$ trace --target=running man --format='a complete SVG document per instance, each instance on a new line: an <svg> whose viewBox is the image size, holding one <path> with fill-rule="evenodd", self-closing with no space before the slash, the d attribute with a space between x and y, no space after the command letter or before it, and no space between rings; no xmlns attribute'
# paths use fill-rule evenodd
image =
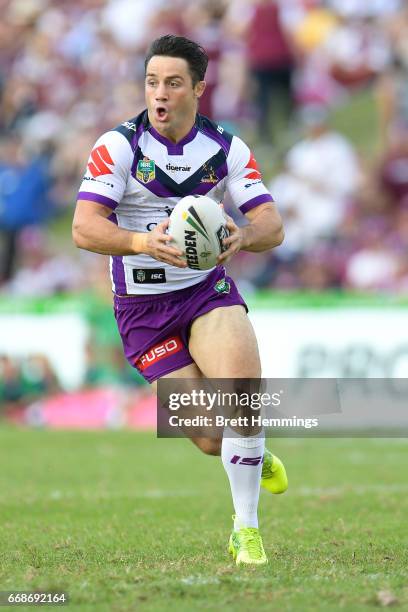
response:
<svg viewBox="0 0 408 612"><path fill-rule="evenodd" d="M197 112L199 99L205 90L205 76L208 60L204 50L194 42L182 37L167 35L153 41L145 61L145 94L147 110L101 136L93 148L79 193L73 224L73 239L78 248L109 255L115 314L126 358L151 383L163 377L184 378L261 378L261 367L256 338L246 311L246 306L232 279L228 277L222 264L241 250L261 252L279 245L283 239L282 223L272 197L264 185L254 157L245 143ZM281 493L288 487L285 470L280 460L265 449L264 438L259 436L229 436L224 433L222 441L201 437L192 440L206 454L220 455L229 479L235 514L229 549L237 564L260 565L267 561L258 527L257 510L260 484L274 493ZM230 234L225 240L226 251L219 257L219 265L208 271L189 269L166 232L171 211L181 198L191 194L207 195L221 204L227 194L233 203L246 217L250 224L239 229L230 217L227 224ZM172 350L156 352L157 358L148 360L143 357L157 346L168 346ZM221 335L223 339L223 351L214 351ZM237 455L248 459L247 464L232 461Z"/></svg>

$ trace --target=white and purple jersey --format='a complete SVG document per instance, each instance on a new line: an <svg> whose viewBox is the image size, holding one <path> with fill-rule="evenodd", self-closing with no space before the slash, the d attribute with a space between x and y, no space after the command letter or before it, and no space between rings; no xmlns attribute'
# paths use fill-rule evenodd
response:
<svg viewBox="0 0 408 612"><path fill-rule="evenodd" d="M91 153L84 178L77 199L97 202L112 209L109 219L122 228L137 232L148 232L168 217L179 200L188 195L206 195L220 203L226 198L244 214L262 203L274 201L263 182L254 157L245 143L205 117L197 114L196 122L189 134L176 144L160 135L149 123L146 111L101 136ZM165 293L194 285L204 279L211 270L200 271L187 268L182 269L156 260L145 254L124 256L112 256L110 266L113 292L119 295Z"/></svg>

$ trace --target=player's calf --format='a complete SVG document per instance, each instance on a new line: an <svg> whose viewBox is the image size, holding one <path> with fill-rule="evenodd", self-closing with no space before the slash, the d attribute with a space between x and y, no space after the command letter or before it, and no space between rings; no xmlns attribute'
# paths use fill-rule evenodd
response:
<svg viewBox="0 0 408 612"><path fill-rule="evenodd" d="M222 439L218 439L202 437L194 437L190 440L204 453L208 455L220 456L221 450Z"/></svg>

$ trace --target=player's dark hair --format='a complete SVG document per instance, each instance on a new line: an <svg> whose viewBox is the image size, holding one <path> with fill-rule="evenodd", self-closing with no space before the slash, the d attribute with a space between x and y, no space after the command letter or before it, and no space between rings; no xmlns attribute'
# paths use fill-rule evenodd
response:
<svg viewBox="0 0 408 612"><path fill-rule="evenodd" d="M198 44L182 36L170 35L165 35L153 41L147 53L145 61L145 73L149 62L152 57L157 55L162 56L167 56L185 59L188 64L190 73L192 78L193 86L204 79L208 63L208 57L204 49Z"/></svg>

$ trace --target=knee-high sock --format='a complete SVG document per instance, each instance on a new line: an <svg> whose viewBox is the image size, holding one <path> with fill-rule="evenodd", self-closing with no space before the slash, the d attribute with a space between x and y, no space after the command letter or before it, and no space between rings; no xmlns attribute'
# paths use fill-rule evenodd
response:
<svg viewBox="0 0 408 612"><path fill-rule="evenodd" d="M263 456L265 445L264 432L252 437L243 437L230 430L226 429L223 437L221 453L223 464L228 476L232 495L236 518L234 524L235 530L244 527L258 527L257 509L258 505Z"/></svg>

